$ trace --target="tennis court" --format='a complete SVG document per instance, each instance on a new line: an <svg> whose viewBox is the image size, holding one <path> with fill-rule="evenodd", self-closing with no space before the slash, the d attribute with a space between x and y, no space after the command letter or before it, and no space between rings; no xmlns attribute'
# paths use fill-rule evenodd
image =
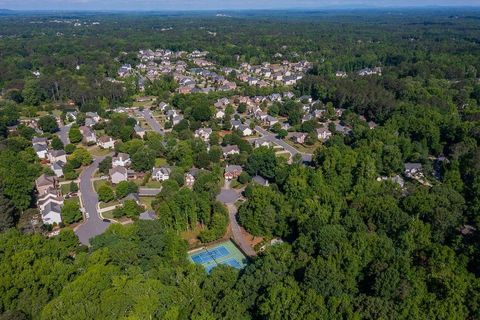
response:
<svg viewBox="0 0 480 320"><path fill-rule="evenodd" d="M245 266L247 261L245 256L241 252L235 245L232 241L227 241L211 247L206 247L196 251L190 252L189 257L193 263L203 265L208 273L210 273L212 269L221 264L230 266L237 269L241 269Z"/></svg>

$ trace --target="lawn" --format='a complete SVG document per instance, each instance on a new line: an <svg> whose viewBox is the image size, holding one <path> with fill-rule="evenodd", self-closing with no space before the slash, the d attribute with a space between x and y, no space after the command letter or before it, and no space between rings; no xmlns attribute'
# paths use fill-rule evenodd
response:
<svg viewBox="0 0 480 320"><path fill-rule="evenodd" d="M161 182L155 180L152 180L148 181L145 185L145 187L150 188L161 188L162 184Z"/></svg>
<svg viewBox="0 0 480 320"><path fill-rule="evenodd" d="M146 210L152 210L152 205L151 205L153 200L155 200L155 198L153 197L140 197L140 203L145 206Z"/></svg>
<svg viewBox="0 0 480 320"><path fill-rule="evenodd" d="M116 200L106 203L102 202L99 202L99 205L100 209L107 208L107 207L116 206L120 204L121 204L121 202Z"/></svg>
<svg viewBox="0 0 480 320"><path fill-rule="evenodd" d="M68 199L67 200L66 198L64 202L66 203L70 202L77 203L80 207L80 202L79 197L73 197Z"/></svg>
<svg viewBox="0 0 480 320"><path fill-rule="evenodd" d="M286 152L281 152L283 153L276 153L276 156L279 158L284 158L288 161L290 158L290 153Z"/></svg>
<svg viewBox="0 0 480 320"><path fill-rule="evenodd" d="M166 159L162 158L156 158L155 163L155 167L161 167L167 165L167 163Z"/></svg>
<svg viewBox="0 0 480 320"><path fill-rule="evenodd" d="M93 183L95 191L98 192L98 189L103 185L108 185L110 186L109 182L106 180L95 180Z"/></svg>
<svg viewBox="0 0 480 320"><path fill-rule="evenodd" d="M103 149L97 146L93 146L86 149L94 156L105 156L112 152L113 152L113 150L107 149Z"/></svg>
<svg viewBox="0 0 480 320"><path fill-rule="evenodd" d="M292 146L300 152L305 153L309 153L313 154L317 148L322 144L320 143L322 142L318 141L313 145L310 146L305 144L299 144L292 141L288 139L286 139L285 142Z"/></svg>
<svg viewBox="0 0 480 320"><path fill-rule="evenodd" d="M111 219L116 219L113 216L113 211L115 210L110 210L112 211L109 211L102 213L102 215L104 218Z"/></svg>
<svg viewBox="0 0 480 320"><path fill-rule="evenodd" d="M71 192L70 184L62 184L60 188L61 188L61 191L62 195L65 195Z"/></svg>

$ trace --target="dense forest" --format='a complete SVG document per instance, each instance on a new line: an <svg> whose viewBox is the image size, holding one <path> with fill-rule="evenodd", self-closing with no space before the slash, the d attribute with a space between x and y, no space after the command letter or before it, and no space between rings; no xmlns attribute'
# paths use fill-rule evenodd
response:
<svg viewBox="0 0 480 320"><path fill-rule="evenodd" d="M232 17L215 17L215 13L182 16L136 15L24 15L0 17L0 218L0 319L480 319L480 11L375 11L291 13L238 13ZM218 94L184 96L174 95L169 100L193 121L175 126L174 133L181 141L173 147L153 135L140 147L135 140L123 139L120 127L130 129L127 119L114 117L106 130L124 141L116 149L137 156L139 169L150 153L158 153L186 168L193 166L210 169L191 190L181 189L172 179L153 203L153 208L165 214L156 221L138 221L128 226L114 225L93 240L90 248L80 245L73 231L66 229L57 237L47 238L22 225L33 200L34 179L42 172L29 141L34 133L20 126L18 135L9 135L8 129L21 118L40 111L68 108L70 102L84 111L95 110L105 115L106 106L128 106L137 90L134 82L122 85L105 79L114 77L121 63L138 63L136 53L141 48L162 48L177 50L209 50L209 57L224 66L275 60L274 55L282 52L282 59L308 60L315 65L293 89L296 96L309 95L327 105L346 109L341 120L352 128L350 136L336 134L316 150L310 165L296 161L290 165L276 158L272 150L241 145L242 153L234 162L244 165L249 175L260 174L269 180L270 186L249 185L244 192L246 200L239 208L239 222L251 235L283 239L284 243L267 248L240 271L222 265L209 273L187 260L187 244L177 233L198 221L210 225L203 239L216 239L227 224L226 209L214 200L221 178L218 149L199 146L189 140L199 121L205 121L202 107L218 99ZM390 178L403 172L405 162L421 162L428 185L407 178L403 187ZM382 66L382 76L362 77L354 75L360 68ZM260 89L240 88L238 93L261 94ZM371 131L358 115L379 125ZM242 139L234 134L224 137L225 143ZM337 70L351 73L347 78L334 77ZM37 78L31 73L38 70L42 75ZM288 115L294 111L277 110Z"/></svg>

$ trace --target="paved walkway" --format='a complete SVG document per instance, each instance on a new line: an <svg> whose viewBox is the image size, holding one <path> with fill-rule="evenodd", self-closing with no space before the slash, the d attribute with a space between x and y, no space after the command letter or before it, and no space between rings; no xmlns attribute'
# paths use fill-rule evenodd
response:
<svg viewBox="0 0 480 320"><path fill-rule="evenodd" d="M241 197L241 190L230 189L230 182L226 181L224 187L221 192L216 199L225 204L228 210L231 229L232 231L233 239L245 254L251 257L256 256L256 253L245 238L240 226L236 218L237 208L234 203L237 200Z"/></svg>
<svg viewBox="0 0 480 320"><path fill-rule="evenodd" d="M84 223L77 228L76 228L75 232L82 244L89 245L90 239L104 232L109 226L111 222L106 222L101 218L97 209L98 201L98 196L93 186L92 181L93 176L98 167L99 163L106 157L97 157L91 165L83 170L79 179L80 181L79 186L81 203L84 210Z"/></svg>

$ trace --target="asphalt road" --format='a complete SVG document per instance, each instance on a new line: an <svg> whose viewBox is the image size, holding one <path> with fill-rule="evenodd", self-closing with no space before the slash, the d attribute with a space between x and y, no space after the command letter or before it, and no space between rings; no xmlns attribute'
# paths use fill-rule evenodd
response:
<svg viewBox="0 0 480 320"><path fill-rule="evenodd" d="M163 134L164 134L164 130L163 129L158 122L153 116L150 110L149 109L145 109L141 112L146 121L152 129L158 133Z"/></svg>
<svg viewBox="0 0 480 320"><path fill-rule="evenodd" d="M81 243L85 245L89 245L89 240L94 237L104 232L109 226L111 222L104 222L97 212L98 196L93 187L92 180L94 174L97 169L99 164L105 157L97 157L91 165L85 169L83 171L80 176L79 190L80 190L83 207L85 211L85 222L74 231L76 233Z"/></svg>
<svg viewBox="0 0 480 320"><path fill-rule="evenodd" d="M69 136L69 132L72 125L73 124L69 124L64 126L59 127L59 131L57 133L58 136L64 145L70 144Z"/></svg>
<svg viewBox="0 0 480 320"><path fill-rule="evenodd" d="M272 133L264 129L259 126L256 126L255 129L257 132L261 133L263 137L267 139L271 142L281 146L282 147L292 155L292 159L296 154L300 154L302 157L303 162L311 162L312 160L312 154L304 153L300 152L296 149L284 141L280 139L276 138L275 134Z"/></svg>

